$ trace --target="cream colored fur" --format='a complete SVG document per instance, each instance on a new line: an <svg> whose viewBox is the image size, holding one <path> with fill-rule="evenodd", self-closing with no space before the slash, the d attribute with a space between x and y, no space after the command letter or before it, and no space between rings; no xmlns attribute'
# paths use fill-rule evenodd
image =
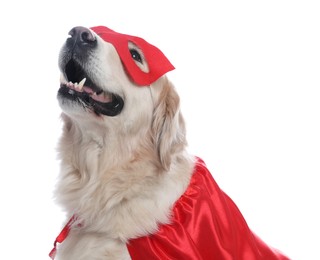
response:
<svg viewBox="0 0 320 260"><path fill-rule="evenodd" d="M61 172L55 193L57 201L66 212L66 221L75 213L77 218L68 237L58 248L57 260L87 260L130 259L126 246L128 239L155 233L159 224L169 222L172 207L177 199L182 195L189 183L193 170L194 158L186 152L186 141L184 121L180 112L178 94L165 75L149 86L139 87L133 84L126 74L117 53L112 45L98 38L98 48L91 56L87 68L104 90L118 94L125 100L124 110L116 117L98 116L80 106L61 103L64 126L58 149L61 166ZM145 60L143 65L139 64L142 70L149 71Z"/></svg>

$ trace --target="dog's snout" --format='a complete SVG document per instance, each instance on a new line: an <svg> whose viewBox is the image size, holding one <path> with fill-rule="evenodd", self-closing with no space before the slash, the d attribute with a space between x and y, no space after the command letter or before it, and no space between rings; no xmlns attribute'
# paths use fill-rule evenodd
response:
<svg viewBox="0 0 320 260"><path fill-rule="evenodd" d="M69 34L71 37L67 40L72 41L73 44L76 44L80 46L94 47L96 45L97 41L96 37L95 36L92 31L87 28L79 26L77 27L75 27L70 30Z"/></svg>

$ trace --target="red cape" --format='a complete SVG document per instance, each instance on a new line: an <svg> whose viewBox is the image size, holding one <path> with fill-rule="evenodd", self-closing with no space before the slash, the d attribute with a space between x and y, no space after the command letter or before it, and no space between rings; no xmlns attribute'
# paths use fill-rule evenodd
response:
<svg viewBox="0 0 320 260"><path fill-rule="evenodd" d="M198 159L194 169L194 173L189 186L186 191L175 204L173 210L173 215L171 224L165 225L161 225L158 232L152 235L135 239L129 241L127 247L133 260L149 259L156 260L174 259L179 260L207 260L211 259L232 260L252 260L259 259L274 260L279 259L283 260L290 259L278 251L268 246L250 230L240 211L234 203L219 187L201 159Z"/></svg>

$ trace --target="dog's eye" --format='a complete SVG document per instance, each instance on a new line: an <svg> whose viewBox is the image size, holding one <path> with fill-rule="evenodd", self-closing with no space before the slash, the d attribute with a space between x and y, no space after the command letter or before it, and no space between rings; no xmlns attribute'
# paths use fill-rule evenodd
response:
<svg viewBox="0 0 320 260"><path fill-rule="evenodd" d="M130 51L132 58L138 62L142 63L142 59L141 56L138 51L134 49L130 49Z"/></svg>

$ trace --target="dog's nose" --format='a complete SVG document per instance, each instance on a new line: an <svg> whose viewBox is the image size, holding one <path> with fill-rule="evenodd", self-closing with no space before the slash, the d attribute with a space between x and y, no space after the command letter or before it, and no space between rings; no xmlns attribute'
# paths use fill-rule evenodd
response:
<svg viewBox="0 0 320 260"><path fill-rule="evenodd" d="M79 26L77 27L75 27L70 30L69 34L71 37L67 40L71 40L74 44L78 44L80 46L84 46L91 47L95 46L97 41L95 36L92 31L87 28Z"/></svg>

